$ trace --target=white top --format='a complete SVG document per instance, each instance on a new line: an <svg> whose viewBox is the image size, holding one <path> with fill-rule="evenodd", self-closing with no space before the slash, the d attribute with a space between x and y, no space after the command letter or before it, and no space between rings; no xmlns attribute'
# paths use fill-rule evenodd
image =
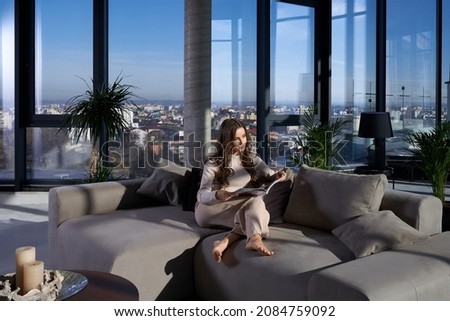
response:
<svg viewBox="0 0 450 321"><path fill-rule="evenodd" d="M215 193L218 187L214 180L218 167L211 161L207 161L204 167L199 190L197 194L197 202L208 205L215 204L221 202L215 198ZM242 165L241 160L239 155L233 155L231 161L230 166L235 172L228 177L229 185L222 190L233 192L240 188L244 187L250 180L250 175ZM269 178L276 173L258 156L254 157L253 162L255 166L256 178Z"/></svg>

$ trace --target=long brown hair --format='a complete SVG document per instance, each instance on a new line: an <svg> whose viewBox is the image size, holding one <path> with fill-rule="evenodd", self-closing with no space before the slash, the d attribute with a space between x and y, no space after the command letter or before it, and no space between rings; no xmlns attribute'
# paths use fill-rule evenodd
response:
<svg viewBox="0 0 450 321"><path fill-rule="evenodd" d="M234 173L230 165L233 152L236 131L240 128L244 128L247 138L247 142L244 151L240 154L241 160L243 166L251 176L251 181L255 180L256 174L253 161L254 155L252 152L251 139L245 126L241 121L234 119L225 119L222 123L220 127L218 141L217 139L216 153L209 159L218 167L218 171L216 173L215 180L218 185L219 189L229 185L228 177Z"/></svg>

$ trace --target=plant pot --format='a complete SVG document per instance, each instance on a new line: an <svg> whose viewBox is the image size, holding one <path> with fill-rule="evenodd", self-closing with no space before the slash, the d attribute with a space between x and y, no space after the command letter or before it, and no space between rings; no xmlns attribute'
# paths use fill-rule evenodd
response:
<svg viewBox="0 0 450 321"><path fill-rule="evenodd" d="M450 202L445 202L443 206L442 226L442 231L450 231Z"/></svg>

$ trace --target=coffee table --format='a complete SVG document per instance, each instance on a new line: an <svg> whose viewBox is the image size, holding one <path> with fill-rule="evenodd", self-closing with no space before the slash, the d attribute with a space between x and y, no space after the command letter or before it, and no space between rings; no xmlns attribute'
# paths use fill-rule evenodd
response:
<svg viewBox="0 0 450 321"><path fill-rule="evenodd" d="M65 300L69 301L135 301L139 300L139 292L135 285L130 281L120 276L104 272L84 270L74 270L72 271L85 276L88 280L87 286L79 292Z"/></svg>

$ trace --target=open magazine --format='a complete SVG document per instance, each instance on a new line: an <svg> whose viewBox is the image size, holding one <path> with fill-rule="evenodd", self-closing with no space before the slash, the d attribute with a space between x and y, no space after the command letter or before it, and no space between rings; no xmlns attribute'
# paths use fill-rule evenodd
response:
<svg viewBox="0 0 450 321"><path fill-rule="evenodd" d="M265 183L258 187L244 187L239 189L234 192L236 192L238 196L256 196L263 195L267 194L272 187L277 183L283 180L284 177L283 177L273 181Z"/></svg>

